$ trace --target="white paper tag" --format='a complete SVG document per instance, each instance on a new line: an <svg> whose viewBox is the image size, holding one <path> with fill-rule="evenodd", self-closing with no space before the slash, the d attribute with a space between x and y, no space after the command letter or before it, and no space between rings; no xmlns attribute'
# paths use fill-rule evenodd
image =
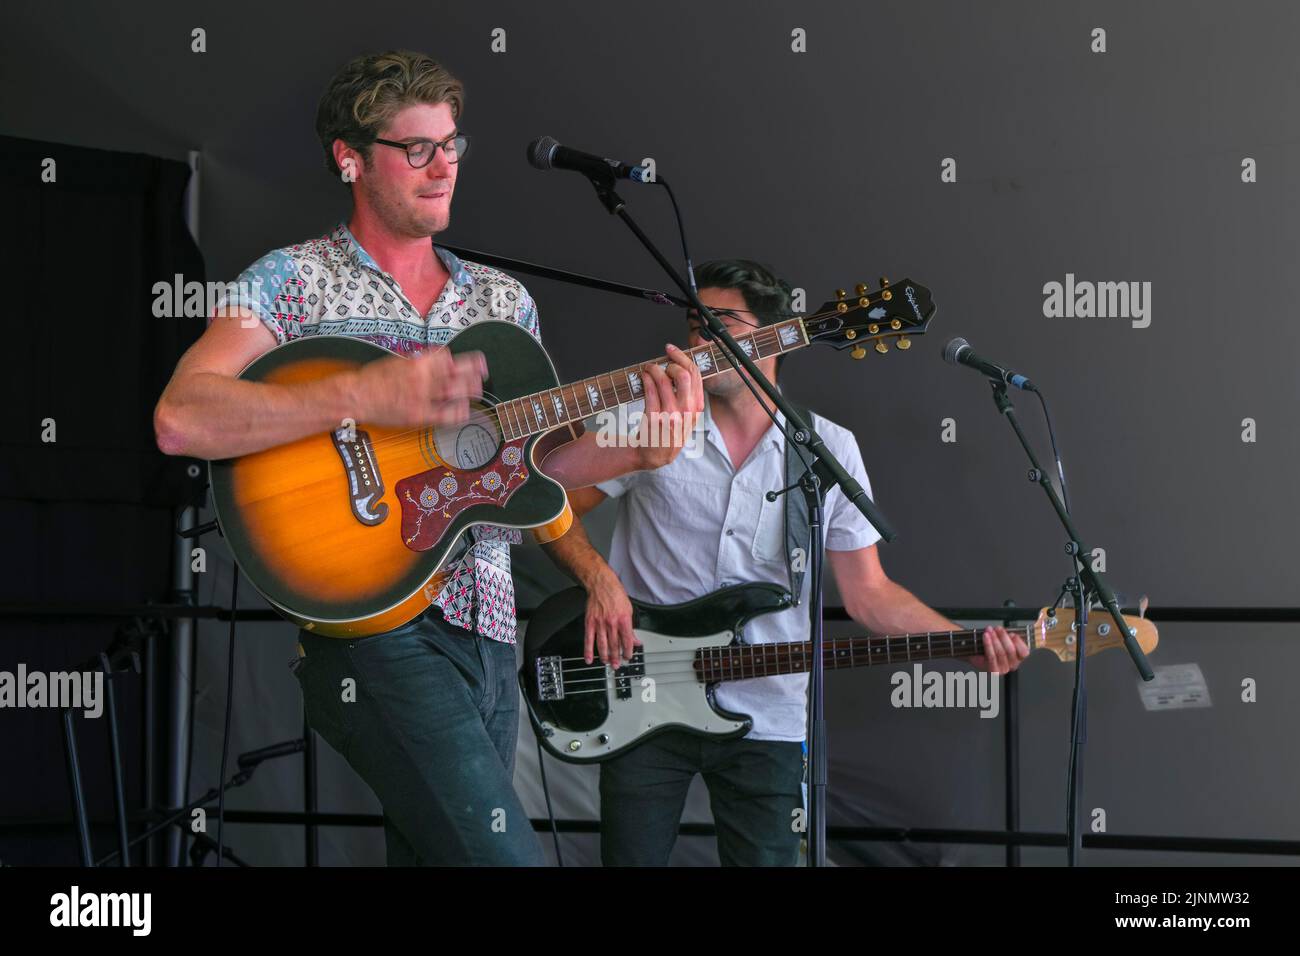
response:
<svg viewBox="0 0 1300 956"><path fill-rule="evenodd" d="M1149 682L1139 681L1139 691L1145 709L1149 711L1208 707L1212 706L1207 684L1198 663L1154 667L1155 678Z"/></svg>

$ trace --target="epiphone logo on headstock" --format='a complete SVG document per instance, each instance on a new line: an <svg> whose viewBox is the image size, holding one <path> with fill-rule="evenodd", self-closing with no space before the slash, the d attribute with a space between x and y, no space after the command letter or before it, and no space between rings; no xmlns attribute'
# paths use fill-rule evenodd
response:
<svg viewBox="0 0 1300 956"><path fill-rule="evenodd" d="M923 320L919 307L915 297L915 289L911 286L905 287L905 294L915 313L918 322L924 321Z"/></svg>

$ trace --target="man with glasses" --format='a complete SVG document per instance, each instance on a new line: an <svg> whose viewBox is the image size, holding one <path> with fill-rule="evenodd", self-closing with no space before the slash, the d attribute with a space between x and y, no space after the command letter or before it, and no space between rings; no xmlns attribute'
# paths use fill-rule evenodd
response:
<svg viewBox="0 0 1300 956"><path fill-rule="evenodd" d="M315 122L327 167L352 193L352 215L323 237L268 252L242 272L237 293L219 303L206 331L181 360L154 413L157 442L164 453L217 459L241 456L354 422L397 427L459 424L469 418L469 402L481 397L487 366L481 353L453 356L441 346L469 324L486 320L512 320L539 337L537 308L522 284L493 268L463 260L430 240L449 225L451 201L469 138L458 128L464 90L450 73L423 54L400 51L354 58L335 76L319 103ZM301 656L295 665L311 726L349 761L382 802L389 864L541 863L540 847L512 785L518 718L515 648L516 615L509 546L522 541L518 530L479 527L466 551L447 567L448 579L427 613L395 631L358 639L331 639L300 631ZM308 335L343 334L378 344L398 354L312 383L291 385L239 381L237 374L266 350ZM679 447L597 448L594 432L539 448L535 459L568 488L671 462ZM667 368L644 367L645 391L668 416L682 415L689 426L703 402L699 372L681 350L669 346ZM581 580L612 577L575 523L568 534L546 545L552 559Z"/></svg>
<svg viewBox="0 0 1300 956"><path fill-rule="evenodd" d="M622 606L622 614L602 627L588 630L586 660L596 655L614 668L632 657L635 642L626 595L659 605L694 600L726 586L751 581L788 582L783 497L768 503L765 492L786 486L784 439L740 374L732 369L706 380L700 455L680 456L661 468L637 472L569 495L575 511L582 515L609 496L619 501L609 561L622 585L604 579L593 595L603 607ZM802 836L794 825L803 801L807 674L788 674L722 682L714 698L720 709L752 715L753 727L745 738L715 742L684 731L666 731L601 764L601 856L606 865L666 865L673 847L691 780L699 772L708 788L723 865L796 865ZM827 495L824 512L826 558L849 615L864 628L883 634L959 629L887 576L877 554L878 534L837 487ZM758 263L745 259L706 262L695 274L701 299L736 337L790 317L791 287ZM804 576L801 606L758 617L745 627L748 643L808 641L809 580ZM812 423L830 451L870 495L870 486L853 433L815 414ZM985 654L972 662L997 674L1014 670L1029 651L1023 640L996 626L983 632ZM764 375L774 380L783 356L756 360ZM690 348L703 344L698 317L688 315Z"/></svg>

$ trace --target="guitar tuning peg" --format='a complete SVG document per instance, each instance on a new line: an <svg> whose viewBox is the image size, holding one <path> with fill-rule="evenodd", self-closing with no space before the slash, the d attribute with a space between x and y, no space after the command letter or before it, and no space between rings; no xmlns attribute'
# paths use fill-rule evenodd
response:
<svg viewBox="0 0 1300 956"><path fill-rule="evenodd" d="M882 276L879 281L881 289L887 288L890 284L888 279Z"/></svg>
<svg viewBox="0 0 1300 956"><path fill-rule="evenodd" d="M866 356L866 351L862 345L857 345L850 351L851 358L860 360Z"/></svg>
<svg viewBox="0 0 1300 956"><path fill-rule="evenodd" d="M895 345L898 350L906 350L910 348L911 344L910 340L905 336L901 336L896 340Z"/></svg>
<svg viewBox="0 0 1300 956"><path fill-rule="evenodd" d="M877 341L875 345L875 349L878 353L882 354L886 354L888 351L888 346L882 341Z"/></svg>
<svg viewBox="0 0 1300 956"><path fill-rule="evenodd" d="M855 288L855 294L859 296L864 296L868 295L866 283L858 283Z"/></svg>
<svg viewBox="0 0 1300 956"><path fill-rule="evenodd" d="M845 299L846 295L846 291L842 289L836 289L836 299L841 300Z"/></svg>

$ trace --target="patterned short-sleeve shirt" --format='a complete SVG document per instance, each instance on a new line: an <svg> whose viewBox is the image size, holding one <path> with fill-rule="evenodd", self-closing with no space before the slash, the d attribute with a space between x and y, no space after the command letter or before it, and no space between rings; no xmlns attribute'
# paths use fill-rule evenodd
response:
<svg viewBox="0 0 1300 956"><path fill-rule="evenodd" d="M495 268L461 259L434 244L432 248L451 275L438 299L424 316L420 314L392 275L383 271L342 222L328 234L299 244L272 250L244 269L231 292L216 304L249 308L282 344L305 335L340 334L363 339L405 356L448 342L455 333L478 321L493 319L515 321L541 341L535 302L521 283ZM515 642L516 618L509 546L523 542L519 530L479 526L472 531L473 545L447 570L448 580L433 603L452 624L504 643Z"/></svg>

